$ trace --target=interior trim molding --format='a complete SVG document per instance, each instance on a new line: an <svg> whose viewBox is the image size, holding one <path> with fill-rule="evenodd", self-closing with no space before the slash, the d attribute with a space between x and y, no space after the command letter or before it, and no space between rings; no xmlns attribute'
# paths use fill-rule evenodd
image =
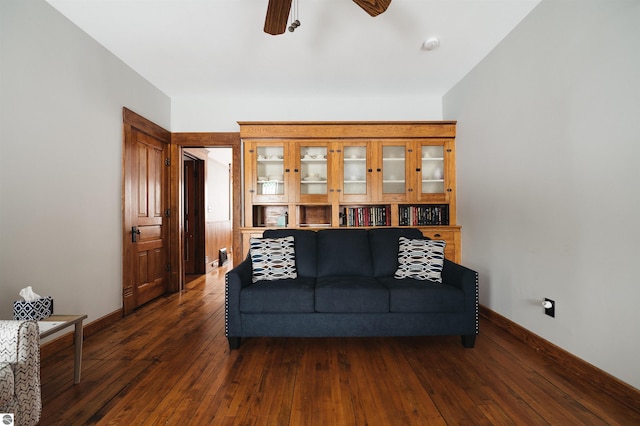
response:
<svg viewBox="0 0 640 426"><path fill-rule="evenodd" d="M239 230L242 219L242 156L241 152L242 146L239 132L179 132L171 134L171 144L175 149L175 153L172 157L172 166L171 189L172 193L171 208L179 212L181 200L179 196L183 182L182 169L182 152L185 147L207 148L212 147L226 147L232 149L232 202L233 206L232 229L232 247L236 249L242 246L242 236ZM177 220L174 224L176 236L171 238L176 247L182 247L182 238L177 236L182 234L183 221ZM242 260L237 256L233 258L234 266ZM185 283L183 276L180 283Z"/></svg>
<svg viewBox="0 0 640 426"><path fill-rule="evenodd" d="M41 360L47 359L58 352L69 347L73 347L74 343L74 330L59 337L45 343L41 345L40 352ZM123 309L121 308L94 321L83 326L83 337L85 338L89 337L119 321L124 315Z"/></svg>
<svg viewBox="0 0 640 426"><path fill-rule="evenodd" d="M635 388L565 350L499 314L480 304L480 315L484 318L541 354L573 374L580 377L596 388L628 406L631 410L638 411L638 402L640 398L640 390Z"/></svg>
<svg viewBox="0 0 640 426"><path fill-rule="evenodd" d="M143 117L135 112L123 106L123 124L130 126L168 144L171 143L171 133L167 130Z"/></svg>

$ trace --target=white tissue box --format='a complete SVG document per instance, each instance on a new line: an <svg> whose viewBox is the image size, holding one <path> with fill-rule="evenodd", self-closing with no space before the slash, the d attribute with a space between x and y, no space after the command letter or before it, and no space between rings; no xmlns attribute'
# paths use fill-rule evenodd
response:
<svg viewBox="0 0 640 426"><path fill-rule="evenodd" d="M14 320L34 320L38 321L46 318L53 314L53 299L49 296L31 302L23 301L14 301Z"/></svg>

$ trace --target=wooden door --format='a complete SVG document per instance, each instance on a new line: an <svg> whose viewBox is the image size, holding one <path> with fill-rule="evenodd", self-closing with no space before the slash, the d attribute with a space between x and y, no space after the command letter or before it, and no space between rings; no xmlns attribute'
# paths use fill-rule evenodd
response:
<svg viewBox="0 0 640 426"><path fill-rule="evenodd" d="M185 157L184 162L183 176L184 182L183 192L184 196L183 214L184 222L183 226L184 234L184 239L183 248L184 254L183 259L184 271L186 275L195 274L196 242L195 238L197 234L196 229L197 224L196 219L197 206L196 203L197 192L196 183L196 160Z"/></svg>
<svg viewBox="0 0 640 426"><path fill-rule="evenodd" d="M204 161L190 156L185 155L183 162L183 192L184 196L183 213L183 229L184 239L183 248L184 254L183 258L185 275L206 273L205 259L205 232L204 179L205 175L204 168Z"/></svg>
<svg viewBox="0 0 640 426"><path fill-rule="evenodd" d="M168 244L168 186L169 146L170 134L159 132L153 135L143 132L140 128L127 124L127 110L125 110L123 220L124 224L123 277L123 295L124 315L129 314L136 308L165 293L168 285L170 270Z"/></svg>

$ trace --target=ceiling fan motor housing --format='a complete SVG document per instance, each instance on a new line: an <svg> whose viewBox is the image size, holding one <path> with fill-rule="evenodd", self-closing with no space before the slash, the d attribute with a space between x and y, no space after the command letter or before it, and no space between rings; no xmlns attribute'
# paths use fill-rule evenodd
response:
<svg viewBox="0 0 640 426"><path fill-rule="evenodd" d="M293 0L269 0L265 20L264 31L269 34L276 35L283 34L287 28L287 24ZM392 0L353 0L356 4L368 13L369 15L374 17L386 11ZM300 26L300 22L296 19L288 28L290 32L294 32L296 28Z"/></svg>

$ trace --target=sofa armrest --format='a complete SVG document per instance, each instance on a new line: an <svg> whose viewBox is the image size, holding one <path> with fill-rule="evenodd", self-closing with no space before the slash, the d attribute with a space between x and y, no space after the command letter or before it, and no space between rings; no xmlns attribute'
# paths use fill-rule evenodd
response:
<svg viewBox="0 0 640 426"><path fill-rule="evenodd" d="M477 272L461 265L445 259L442 274L443 284L455 286L463 291L465 296L464 308L466 312L474 312L475 320L475 335L479 330L479 297L478 276Z"/></svg>
<svg viewBox="0 0 640 426"><path fill-rule="evenodd" d="M0 412L14 412L17 424L34 425L39 421L42 407L41 402L40 371L40 342L38 324L34 321L0 321L0 362L8 363L13 371L14 385L11 407L1 407ZM11 408L11 411L5 409Z"/></svg>
<svg viewBox="0 0 640 426"><path fill-rule="evenodd" d="M234 268L226 273L225 278L225 335L228 337L234 337L241 336L240 307L240 292L243 288L252 285L252 265L251 260L248 256L246 259Z"/></svg>

